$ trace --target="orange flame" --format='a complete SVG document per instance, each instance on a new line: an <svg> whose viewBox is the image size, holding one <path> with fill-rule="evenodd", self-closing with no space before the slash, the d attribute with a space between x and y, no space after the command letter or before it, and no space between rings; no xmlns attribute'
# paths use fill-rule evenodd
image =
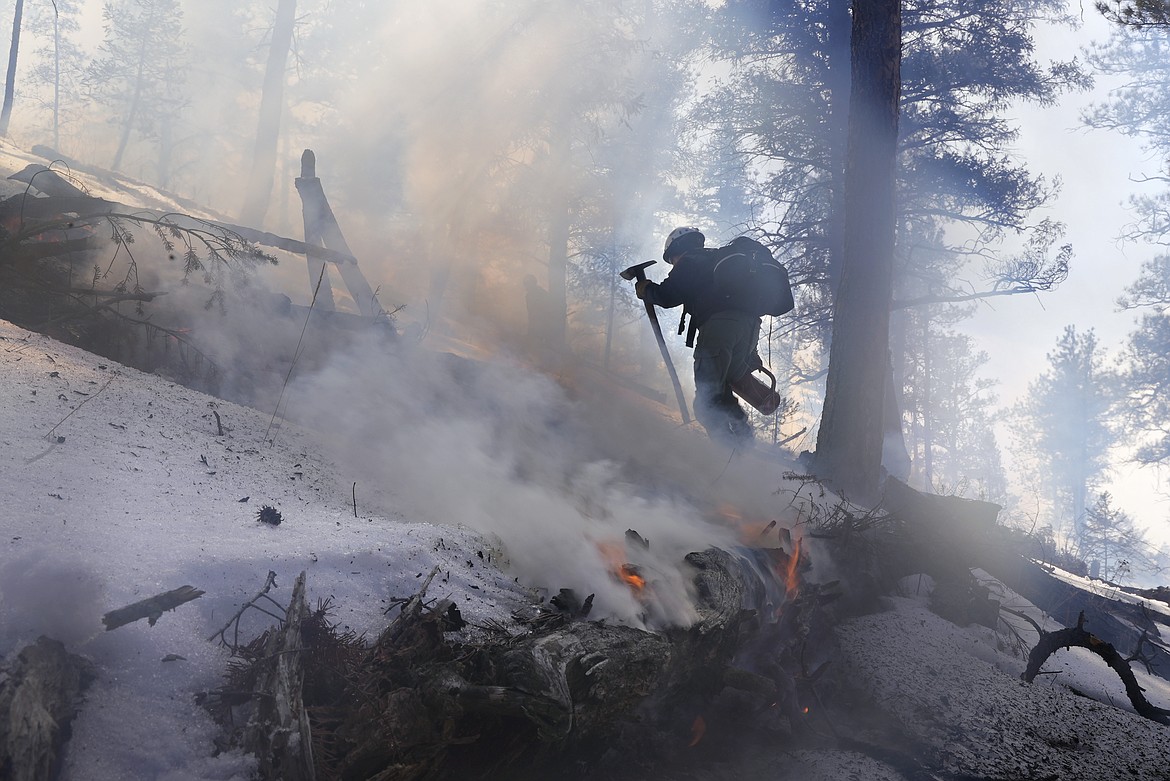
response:
<svg viewBox="0 0 1170 781"><path fill-rule="evenodd" d="M618 578L636 590L640 591L645 588L646 582L645 578L640 575L635 567L629 564L623 564L620 568L617 573Z"/></svg>
<svg viewBox="0 0 1170 781"><path fill-rule="evenodd" d="M636 592L641 592L646 586L646 580L641 574L637 567L625 561L623 546L613 543L602 542L597 544L598 550L607 561L610 571L617 579L626 584Z"/></svg>
<svg viewBox="0 0 1170 781"><path fill-rule="evenodd" d="M687 747L695 747L702 739L706 731L706 724L701 715L695 718L691 728L691 739Z"/></svg>
<svg viewBox="0 0 1170 781"><path fill-rule="evenodd" d="M786 589L786 595L790 600L795 597L799 587L799 567L801 551L801 538L797 537L794 542L794 549L789 559L785 570L784 577Z"/></svg>

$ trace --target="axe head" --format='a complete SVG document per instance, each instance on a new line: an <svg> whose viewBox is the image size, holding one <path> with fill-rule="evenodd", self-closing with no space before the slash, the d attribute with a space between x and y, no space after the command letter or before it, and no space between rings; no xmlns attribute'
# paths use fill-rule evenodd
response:
<svg viewBox="0 0 1170 781"><path fill-rule="evenodd" d="M640 280L644 278L645 274L644 269L650 265L656 264L655 260L649 261L634 265L620 272L619 275L624 279L629 281L635 279Z"/></svg>

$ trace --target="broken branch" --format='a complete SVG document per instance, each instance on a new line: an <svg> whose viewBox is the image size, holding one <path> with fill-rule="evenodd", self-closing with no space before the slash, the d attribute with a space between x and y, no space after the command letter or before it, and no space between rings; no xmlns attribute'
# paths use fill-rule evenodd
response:
<svg viewBox="0 0 1170 781"><path fill-rule="evenodd" d="M267 599L274 604L283 612L285 608L267 595L269 590L276 586L275 579L277 574L273 571L269 571L264 586L254 597L243 604L221 629L208 637L208 641L214 640L218 637L222 646L229 647L234 651L239 648L239 621L244 612L249 608L254 608L268 615L274 615L255 604L262 598ZM226 631L234 626L233 640L230 644L226 639ZM272 616L283 622L283 618L279 616Z"/></svg>
<svg viewBox="0 0 1170 781"><path fill-rule="evenodd" d="M1120 677L1135 711L1142 717L1170 726L1170 711L1152 705L1144 696L1143 691L1129 665L1112 645L1099 639L1083 629L1084 615L1082 611L1076 627L1043 633L1030 655L1027 667L1022 677L1027 682L1031 683L1046 660L1059 649L1075 646L1085 648L1100 656Z"/></svg>
<svg viewBox="0 0 1170 781"><path fill-rule="evenodd" d="M165 611L172 610L185 603L201 597L205 592L188 585L174 589L109 612L104 615L102 621L108 631L146 617L152 627Z"/></svg>

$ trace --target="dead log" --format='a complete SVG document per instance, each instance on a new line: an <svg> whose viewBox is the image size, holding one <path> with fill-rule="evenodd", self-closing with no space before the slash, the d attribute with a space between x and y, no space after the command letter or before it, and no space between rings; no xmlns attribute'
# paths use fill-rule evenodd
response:
<svg viewBox="0 0 1170 781"><path fill-rule="evenodd" d="M288 781L314 781L315 775L310 725L303 701L302 688L304 680L302 626L308 612L305 594L305 571L295 581L291 600L282 627L268 633L256 671L257 675L253 689L254 709L243 734L243 748L259 757L259 774L262 779Z"/></svg>
<svg viewBox="0 0 1170 781"><path fill-rule="evenodd" d="M47 781L55 776L61 750L69 734L70 724L78 710L80 697L92 678L91 668L85 660L66 651L61 642L42 636L33 644L20 651L12 665L0 675L0 777L12 781Z"/></svg>
<svg viewBox="0 0 1170 781"><path fill-rule="evenodd" d="M972 567L980 566L986 550L994 541L998 514L1002 508L994 503L951 496L942 496L918 491L893 478L887 478L883 485L883 498L880 506L900 524L905 537L901 566L903 575L925 572L938 580L954 577L956 573L968 573Z"/></svg>
<svg viewBox="0 0 1170 781"><path fill-rule="evenodd" d="M29 164L24 169L7 177L9 179L31 185L36 189L48 196L65 197L86 197L87 193L73 182L56 171L39 164Z"/></svg>
<svg viewBox="0 0 1170 781"><path fill-rule="evenodd" d="M205 592L187 584L178 588L145 599L106 613L102 619L107 631L115 629L146 617L152 627L165 611L173 610L179 606L202 596Z"/></svg>
<svg viewBox="0 0 1170 781"><path fill-rule="evenodd" d="M1086 648L1101 657L1123 682L1128 697L1139 715L1162 724L1170 725L1170 711L1152 705L1144 696L1142 687L1138 683L1128 663L1112 645L1083 630L1084 614L1080 614L1077 626L1055 631L1042 633L1036 645L1031 651L1026 669L1022 676L1025 681L1031 683L1039 672L1045 661L1060 648L1079 647Z"/></svg>
<svg viewBox="0 0 1170 781"><path fill-rule="evenodd" d="M96 197L29 197L17 195L0 202L0 219L18 220L22 225L40 221L57 223L62 221L62 215L73 214L75 223L80 224L102 217L132 216L166 221L183 229L192 228L201 229L210 226L235 234L246 241L340 264L357 263L352 255L255 229L220 221L193 217L172 212L138 208Z"/></svg>

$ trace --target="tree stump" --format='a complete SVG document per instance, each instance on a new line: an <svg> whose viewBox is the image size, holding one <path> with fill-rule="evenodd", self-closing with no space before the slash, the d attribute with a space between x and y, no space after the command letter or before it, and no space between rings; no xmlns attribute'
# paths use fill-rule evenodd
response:
<svg viewBox="0 0 1170 781"><path fill-rule="evenodd" d="M93 679L90 665L81 657L68 653L59 641L42 636L35 643L22 649L4 675L0 675L0 777L12 781L48 781L55 776L62 748L69 735L71 721L78 711L81 694Z"/></svg>
<svg viewBox="0 0 1170 781"><path fill-rule="evenodd" d="M293 592L284 622L278 629L267 634L262 654L255 667L256 677L253 688L254 710L244 731L243 747L258 756L260 778L287 781L313 781L315 777L310 726L302 696L302 686L304 681L302 626L308 611L305 596L305 574L303 570L295 581Z"/></svg>

